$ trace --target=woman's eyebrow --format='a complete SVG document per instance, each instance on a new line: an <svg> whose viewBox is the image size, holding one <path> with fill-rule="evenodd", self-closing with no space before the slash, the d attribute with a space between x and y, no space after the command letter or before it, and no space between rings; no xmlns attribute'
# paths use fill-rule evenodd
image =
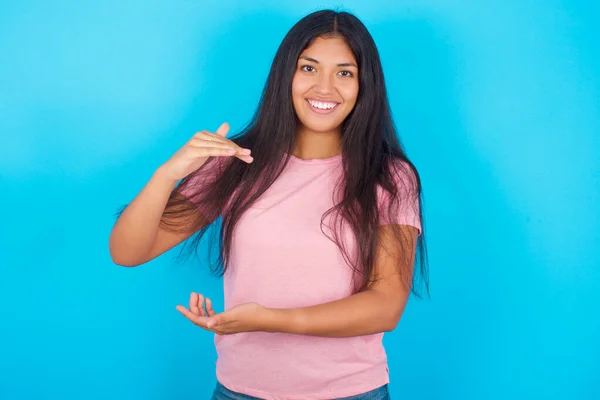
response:
<svg viewBox="0 0 600 400"><path fill-rule="evenodd" d="M347 67L351 66L357 68L358 68L356 64L354 63L348 62L344 62L346 63L341 63L337 64L337 66L342 67ZM305 56L301 56L298 58L303 59L312 62L316 64L319 64L319 61L310 57Z"/></svg>

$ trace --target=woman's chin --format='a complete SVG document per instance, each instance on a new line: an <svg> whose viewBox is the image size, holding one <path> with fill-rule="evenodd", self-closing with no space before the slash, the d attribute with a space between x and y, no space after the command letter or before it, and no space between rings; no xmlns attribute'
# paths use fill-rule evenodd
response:
<svg viewBox="0 0 600 400"><path fill-rule="evenodd" d="M325 134L335 132L337 132L340 127L341 123L337 124L333 123L316 123L312 121L307 123L300 121L301 127L305 130L316 133L321 133Z"/></svg>

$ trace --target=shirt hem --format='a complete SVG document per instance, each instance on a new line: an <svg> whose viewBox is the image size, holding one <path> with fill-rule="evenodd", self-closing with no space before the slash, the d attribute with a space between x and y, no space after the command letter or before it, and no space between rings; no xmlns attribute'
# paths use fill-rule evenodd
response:
<svg viewBox="0 0 600 400"><path fill-rule="evenodd" d="M223 380L217 373L217 380L228 389L232 391L266 400L322 400L324 397L329 398L337 398L354 396L368 392L390 383L389 376L379 381L348 390L336 392L323 392L308 394L296 394L292 395L288 394L279 394L264 392L259 390L246 388L232 384L226 380Z"/></svg>

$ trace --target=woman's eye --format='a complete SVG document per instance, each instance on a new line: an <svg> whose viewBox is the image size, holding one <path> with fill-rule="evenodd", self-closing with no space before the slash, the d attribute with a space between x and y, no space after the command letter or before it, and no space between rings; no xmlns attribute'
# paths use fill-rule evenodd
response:
<svg viewBox="0 0 600 400"><path fill-rule="evenodd" d="M301 67L301 69L307 72L311 72L315 69L313 67L308 65L305 65Z"/></svg>
<svg viewBox="0 0 600 400"><path fill-rule="evenodd" d="M342 76L347 77L351 77L353 76L352 72L348 71L340 71L340 74L342 74Z"/></svg>

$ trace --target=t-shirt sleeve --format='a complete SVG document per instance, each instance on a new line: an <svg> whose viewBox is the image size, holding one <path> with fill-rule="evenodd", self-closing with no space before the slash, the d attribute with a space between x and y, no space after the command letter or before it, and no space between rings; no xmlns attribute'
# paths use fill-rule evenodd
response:
<svg viewBox="0 0 600 400"><path fill-rule="evenodd" d="M198 169L183 179L181 181L175 190L197 206L200 211L211 223L217 218L219 213L217 209L218 205L207 198L208 188L216 183L223 171L224 164L217 156L210 159Z"/></svg>
<svg viewBox="0 0 600 400"><path fill-rule="evenodd" d="M398 161L393 164L391 171L397 191L397 202L393 202L391 210L389 209L391 197L389 192L385 190L380 186L378 187L379 225L395 224L412 226L418 229L420 236L421 232L420 208L418 180L414 172L408 163L402 161Z"/></svg>

